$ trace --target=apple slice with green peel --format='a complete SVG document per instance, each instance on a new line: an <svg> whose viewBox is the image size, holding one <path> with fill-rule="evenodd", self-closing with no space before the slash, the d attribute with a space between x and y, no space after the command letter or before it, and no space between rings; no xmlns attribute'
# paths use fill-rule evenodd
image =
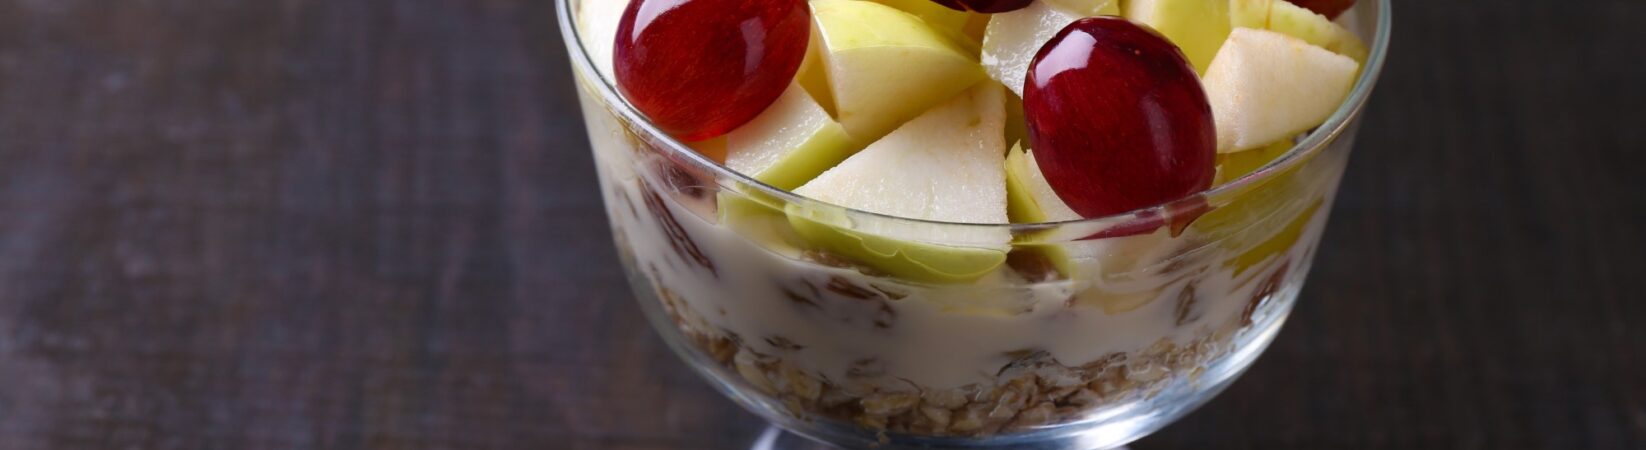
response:
<svg viewBox="0 0 1646 450"><path fill-rule="evenodd" d="M1324 204L1324 199L1317 199L1301 212L1296 215L1279 230L1267 239L1226 261L1225 265L1233 269L1236 276L1273 257L1284 253L1288 251L1301 240L1308 226Z"/></svg>
<svg viewBox="0 0 1646 450"><path fill-rule="evenodd" d="M1189 227L1201 239L1241 253L1225 262L1238 274L1261 262L1268 257L1285 251L1299 240L1304 229L1325 200L1318 190L1322 170L1305 170L1317 154L1303 154L1289 167L1238 187L1224 190L1218 197L1223 204L1202 216ZM1295 145L1291 140L1283 140L1257 150L1219 155L1219 184L1229 183L1256 171L1286 155Z"/></svg>
<svg viewBox="0 0 1646 450"><path fill-rule="evenodd" d="M1032 152L1024 150L1019 146L1008 153L1005 162L1008 198L1008 214L1013 223L1036 223L1059 222L1078 220L1083 218L1060 199L1042 174Z"/></svg>
<svg viewBox="0 0 1646 450"><path fill-rule="evenodd" d="M1018 244L1018 248L1041 253L1051 265L1066 277L1083 280L1101 276L1109 276L1134 270L1146 254L1145 247L1159 245L1163 231L1144 235L1109 239L1084 240L1056 243L1023 242ZM1041 172L1032 152L1023 150L1019 147L1009 152L1005 162L1008 197L1008 211L1013 223L1053 223L1083 219L1058 196Z"/></svg>
<svg viewBox="0 0 1646 450"><path fill-rule="evenodd" d="M1231 153L1220 153L1217 158L1217 171L1213 186L1223 185L1237 180L1254 172L1282 156L1296 144L1287 138L1272 144L1254 150Z"/></svg>
<svg viewBox="0 0 1646 450"><path fill-rule="evenodd" d="M977 62L955 43L914 15L874 2L854 0L817 0L812 3L814 19L821 35L823 58L839 121L854 138L861 142L874 142L923 111L953 97L984 78L984 74Z"/></svg>
<svg viewBox="0 0 1646 450"><path fill-rule="evenodd" d="M1281 0L1274 0L1274 6L1269 10L1268 29L1293 36L1336 53L1351 57L1358 62L1364 62L1368 54L1368 50L1363 42L1354 33L1324 16L1289 2Z"/></svg>
<svg viewBox="0 0 1646 450"><path fill-rule="evenodd" d="M851 220L838 211L828 211L792 205L787 208L789 224L797 234L807 241L901 279L925 283L962 283L976 280L994 271L1006 261L1007 252L1003 243L1000 248L964 247L913 241L852 230ZM927 239L945 239L949 236L933 236L937 229L927 230Z"/></svg>
<svg viewBox="0 0 1646 450"><path fill-rule="evenodd" d="M762 245L768 249L788 255L798 255L797 249L805 243L792 229L787 216L782 207L782 200L765 195L750 187L740 185L736 188L724 189L717 193L717 210L719 225L734 230L741 236Z"/></svg>
<svg viewBox="0 0 1646 450"><path fill-rule="evenodd" d="M1349 57L1363 63L1368 55L1368 49L1358 36L1324 16L1284 0L1229 0L1231 25L1235 27L1265 29L1296 37L1309 43Z"/></svg>
<svg viewBox="0 0 1646 450"><path fill-rule="evenodd" d="M790 86L773 105L747 124L726 135L727 146L725 164L732 169L775 187L787 190L794 189L843 161L859 148L841 126L797 83Z"/></svg>
<svg viewBox="0 0 1646 450"><path fill-rule="evenodd" d="M1045 44L1059 32L1083 16L1054 7L1043 1L1038 1L1021 10L992 15L984 35L981 59L985 71L994 79L1003 84L1019 97L1023 94L1028 69L1034 57Z"/></svg>
<svg viewBox="0 0 1646 450"><path fill-rule="evenodd" d="M1005 142L1008 146L1023 145L1029 145L1029 134L1024 104L1020 97L1013 95L1008 95L1006 109L1007 113L1005 129Z"/></svg>
<svg viewBox="0 0 1646 450"><path fill-rule="evenodd" d="M1217 130L1219 152L1224 153L1258 148L1290 137L1319 125L1333 113L1347 96L1360 65L1348 57L1336 54L1293 37L1271 31L1243 28L1236 28L1202 80L1212 108Z"/></svg>
<svg viewBox="0 0 1646 450"><path fill-rule="evenodd" d="M1077 220L1082 218L1064 203L1046 181L1031 151L1024 150L1020 144L1008 152L1005 162L1008 202L1008 216L1013 223L1047 223ZM1056 244L1019 243L1019 250L1039 253L1055 269L1066 278L1073 278L1078 269L1065 249L1066 245L1091 245L1086 243Z"/></svg>
<svg viewBox="0 0 1646 450"><path fill-rule="evenodd" d="M1133 310L1158 297L1159 286L1154 286L1137 272L1164 261L1175 248L1168 231L1163 228L1153 233L1106 239L1041 242L1031 241L1015 243L1016 250L1037 253L1061 275L1086 287L1072 300L1075 304L1099 307L1111 315ZM1058 197L1040 171L1032 152L1014 148L1005 159L1010 217L1014 223L1037 223L1079 220L1080 216ZM1063 240L1071 236L1056 236L1054 231L1041 234L1047 239Z"/></svg>
<svg viewBox="0 0 1646 450"><path fill-rule="evenodd" d="M1245 185L1224 190L1218 195L1218 199L1226 199L1226 203L1201 216L1190 227L1206 240L1221 241L1241 232L1240 228L1261 221L1265 217L1275 214L1291 199L1303 197L1306 193L1299 177L1299 169L1312 156L1304 155L1305 160L1283 171L1252 181ZM1215 185L1224 185L1238 180L1260 169L1286 154L1296 144L1287 139L1254 150L1219 154L1217 158L1218 170ZM1222 243L1232 247L1240 247L1239 239Z"/></svg>
<svg viewBox="0 0 1646 450"><path fill-rule="evenodd" d="M926 112L837 166L795 190L796 194L844 207L901 218L958 223L1007 224L1006 180L1003 165L1004 91L995 83L983 83L945 104ZM1005 228L942 226L902 220L868 217L855 223L839 209L790 205L786 208L793 228L811 243L899 277L926 282L959 282L973 280L996 269L1005 259L1011 235Z"/></svg>
<svg viewBox="0 0 1646 450"><path fill-rule="evenodd" d="M951 9L929 0L872 0L875 2L901 10L917 16L935 29L958 32L963 29L968 20L969 13Z"/></svg>
<svg viewBox="0 0 1646 450"><path fill-rule="evenodd" d="M1228 0L1128 0L1125 6L1124 16L1128 19L1152 27L1178 46L1199 74L1204 74L1230 33L1231 25Z"/></svg>
<svg viewBox="0 0 1646 450"><path fill-rule="evenodd" d="M1039 0L1061 9L1085 17L1100 16L1104 15L1113 16L1121 15L1120 0Z"/></svg>
<svg viewBox="0 0 1646 450"><path fill-rule="evenodd" d="M975 54L980 46L980 40L972 38L965 33L965 28L975 14L951 9L930 0L872 0L877 2L917 16L934 29L944 34L971 54Z"/></svg>
<svg viewBox="0 0 1646 450"><path fill-rule="evenodd" d="M1270 11L1277 0L1229 0L1229 14L1232 28L1243 28L1268 29L1268 22Z"/></svg>

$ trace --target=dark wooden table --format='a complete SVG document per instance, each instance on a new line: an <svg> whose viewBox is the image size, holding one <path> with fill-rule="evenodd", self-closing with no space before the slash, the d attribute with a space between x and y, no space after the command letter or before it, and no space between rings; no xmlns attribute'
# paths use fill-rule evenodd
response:
<svg viewBox="0 0 1646 450"><path fill-rule="evenodd" d="M563 49L548 0L0 0L0 449L738 449L763 427L687 372L642 322L613 255ZM1156 448L1646 448L1646 297L1636 285L1646 279L1646 1L1449 0L1400 2L1393 58L1367 114L1358 150L1304 300L1278 342L1244 379L1204 409L1135 447Z"/></svg>

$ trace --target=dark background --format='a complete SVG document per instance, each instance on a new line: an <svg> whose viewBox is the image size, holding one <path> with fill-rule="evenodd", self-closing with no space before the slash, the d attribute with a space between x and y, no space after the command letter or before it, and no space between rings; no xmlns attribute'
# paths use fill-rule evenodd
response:
<svg viewBox="0 0 1646 450"><path fill-rule="evenodd" d="M623 281L609 240L562 43L547 0L0 0L0 449L217 449L354 448L736 449L762 427L689 373L645 326ZM1290 325L1252 371L1212 404L1135 448L1646 448L1646 297L1636 285L1646 273L1646 92L1646 1L1447 0L1398 2L1392 57L1373 100L1318 263Z"/></svg>

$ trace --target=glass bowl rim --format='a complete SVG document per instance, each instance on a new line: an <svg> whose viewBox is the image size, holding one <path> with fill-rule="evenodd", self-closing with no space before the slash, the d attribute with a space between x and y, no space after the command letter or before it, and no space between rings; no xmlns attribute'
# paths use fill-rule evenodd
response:
<svg viewBox="0 0 1646 450"><path fill-rule="evenodd" d="M786 204L800 205L809 210L839 213L846 217L919 224L938 227L981 229L1006 229L1013 233L1035 232L1058 227L1091 224L1115 225L1138 219L1171 214L1171 208L1183 201L1196 198L1217 198L1265 183L1271 178L1309 160L1308 156L1319 153L1349 129L1369 99L1383 68L1390 43L1392 0L1374 0L1377 21L1369 55L1349 95L1325 122L1308 134L1284 154L1260 168L1233 181L1212 187L1179 199L1111 215L1057 222L992 224L951 222L895 216L827 203L772 186L729 168L723 164L708 158L663 132L619 94L614 82L599 72L572 17L572 0L555 0L561 35L566 41L574 71L588 79L600 81L595 85L606 105L631 125L636 126L664 149L672 159L690 164L715 176L716 180L732 180L738 184L752 187L758 194L781 200Z"/></svg>

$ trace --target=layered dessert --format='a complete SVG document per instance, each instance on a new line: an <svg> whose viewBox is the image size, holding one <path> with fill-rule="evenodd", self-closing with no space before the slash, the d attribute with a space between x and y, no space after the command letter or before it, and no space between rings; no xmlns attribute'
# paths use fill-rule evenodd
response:
<svg viewBox="0 0 1646 450"><path fill-rule="evenodd" d="M971 437L1025 431L1081 420L1176 389L1192 389L1207 371L1238 372L1219 365L1243 349L1263 345L1283 318L1313 255L1342 165L1342 159L1292 155L1297 144L1338 111L1358 77L1367 49L1338 17L1353 1L1204 0L574 0L578 36L594 64L582 97L611 222L624 261L653 309L740 395L805 421L832 421L882 433ZM599 93L615 88L625 106ZM641 121L617 112L625 107L639 112Z"/></svg>

